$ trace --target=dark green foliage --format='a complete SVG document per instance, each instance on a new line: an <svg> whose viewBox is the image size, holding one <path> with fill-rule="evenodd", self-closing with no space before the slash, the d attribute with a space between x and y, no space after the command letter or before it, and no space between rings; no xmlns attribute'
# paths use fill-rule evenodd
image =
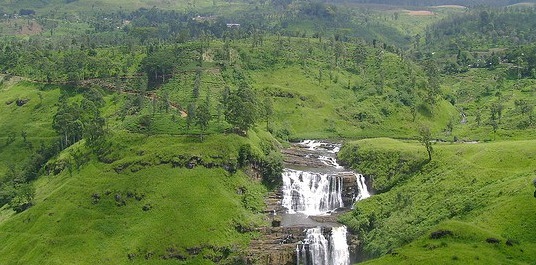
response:
<svg viewBox="0 0 536 265"><path fill-rule="evenodd" d="M139 117L138 122L138 129L142 132L148 134L150 134L152 129L153 121L151 115L143 115Z"/></svg>
<svg viewBox="0 0 536 265"><path fill-rule="evenodd" d="M13 209L17 212L21 212L33 205L33 201L35 194L35 189L33 186L33 181L36 180L41 173L44 166L52 157L56 155L59 150L57 146L47 146L42 145L30 155L27 160L20 164L20 167L11 163L8 167L8 170L4 176L0 178L0 205L8 204Z"/></svg>
<svg viewBox="0 0 536 265"><path fill-rule="evenodd" d="M270 118L271 120L274 113L273 101L271 97L264 97L263 101L262 102L262 107L260 111L261 113L262 118L266 121L266 130L269 131L269 126Z"/></svg>
<svg viewBox="0 0 536 265"><path fill-rule="evenodd" d="M264 148L264 154L258 154L253 151L251 145L247 144L241 146L238 152L238 166L241 167L252 166L256 170L258 170L262 177L262 182L267 188L272 189L278 188L282 180L281 175L283 171L283 158L278 150L272 150L275 148L272 146L268 146Z"/></svg>
<svg viewBox="0 0 536 265"><path fill-rule="evenodd" d="M201 130L202 134L208 129L208 126L211 119L211 115L210 110L207 100L207 102L204 102L197 106L197 108L195 111L195 121L196 125L198 125Z"/></svg>
<svg viewBox="0 0 536 265"><path fill-rule="evenodd" d="M253 162L255 158L253 153L252 152L251 146L250 144L247 144L240 146L238 153L238 165L239 167L243 167Z"/></svg>
<svg viewBox="0 0 536 265"><path fill-rule="evenodd" d="M195 103L190 103L188 106L187 110L186 125L187 130L189 130L191 125L196 121L196 110Z"/></svg>
<svg viewBox="0 0 536 265"><path fill-rule="evenodd" d="M63 149L77 142L83 138L86 139L86 143L91 146L93 145L104 137L105 131L104 133L105 120L101 115L99 107L103 107L104 103L102 95L95 87L83 94L83 99L79 102L69 102L68 96L64 95L60 98L60 105L54 117L52 126L60 137L60 147Z"/></svg>
<svg viewBox="0 0 536 265"><path fill-rule="evenodd" d="M283 157L279 152L275 151L271 151L261 162L261 167L263 179L263 183L269 188L272 189L279 186L282 182L281 175L283 171Z"/></svg>
<svg viewBox="0 0 536 265"><path fill-rule="evenodd" d="M236 91L231 91L228 97L227 101L225 105L225 117L227 121L233 126L242 134L247 134L247 131L253 126L256 121L258 116L257 102L257 97L254 91L246 85L242 85Z"/></svg>
<svg viewBox="0 0 536 265"><path fill-rule="evenodd" d="M338 158L343 163L351 167L358 172L363 172L372 179L372 189L379 192L386 192L403 183L406 179L410 177L412 173L420 169L426 161L420 158L417 155L396 150L373 150L369 148L362 148L358 144L353 145L345 145L338 154Z"/></svg>
<svg viewBox="0 0 536 265"><path fill-rule="evenodd" d="M431 161L432 159L433 148L432 143L432 138L430 128L426 126L424 126L419 129L419 136L420 136L419 140L423 146L425 146L428 156L428 161ZM452 130L453 129L449 130L452 131Z"/></svg>
<svg viewBox="0 0 536 265"><path fill-rule="evenodd" d="M32 183L22 183L14 186L12 191L11 198L8 204L15 212L19 213L27 209L32 206L35 195L35 189Z"/></svg>
<svg viewBox="0 0 536 265"><path fill-rule="evenodd" d="M165 82L172 74L176 63L174 56L170 56L170 51L164 50L160 50L149 54L142 60L141 64L141 68L146 74L148 78L148 88L152 89L161 84Z"/></svg>

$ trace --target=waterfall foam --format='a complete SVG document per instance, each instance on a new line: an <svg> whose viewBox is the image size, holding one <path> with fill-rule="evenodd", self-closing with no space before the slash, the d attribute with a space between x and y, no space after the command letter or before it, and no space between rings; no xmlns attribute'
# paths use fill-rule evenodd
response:
<svg viewBox="0 0 536 265"><path fill-rule="evenodd" d="M350 264L349 253L346 236L347 232L347 228L344 225L339 227L333 227L331 230L331 234L329 240L324 237L323 228L319 227L307 229L305 242L302 243L297 246L297 265L346 265Z"/></svg>
<svg viewBox="0 0 536 265"><path fill-rule="evenodd" d="M345 265L350 264L348 244L347 243L347 226L341 226L339 227L333 227L332 230L330 242L331 256L331 264L336 265Z"/></svg>
<svg viewBox="0 0 536 265"><path fill-rule="evenodd" d="M359 190L359 193L355 201L356 201L368 198L371 196L368 190L368 188L365 181L365 177L361 174L356 173L355 175L356 177L357 182L357 186Z"/></svg>
<svg viewBox="0 0 536 265"><path fill-rule="evenodd" d="M306 140L294 145L303 150L305 159L316 159L326 166L318 168L313 162L310 171L286 168L283 173L282 198L281 205L287 209L287 216L292 216L294 223L305 224L300 218L304 215L308 221L308 216L319 215L329 215L335 209L345 207L344 202L350 203L349 194L353 196L354 202L370 197L364 176L353 172L343 172L344 168L337 163L336 154L341 148L340 144L330 143L312 140ZM346 265L350 264L349 248L347 242L347 226L330 227L334 224L328 224L325 226L305 229L305 239L296 244L296 263L302 265ZM357 189L347 187L343 187L343 183L353 185L347 182L353 175L356 179ZM313 221L313 226L319 225ZM345 200L343 202L343 189ZM331 233L327 234L329 228Z"/></svg>
<svg viewBox="0 0 536 265"><path fill-rule="evenodd" d="M344 206L342 198L342 178L331 175L304 171L285 169L283 173L283 188L282 186L283 195L282 206L288 209L289 213L299 212L308 215L321 215L333 210Z"/></svg>

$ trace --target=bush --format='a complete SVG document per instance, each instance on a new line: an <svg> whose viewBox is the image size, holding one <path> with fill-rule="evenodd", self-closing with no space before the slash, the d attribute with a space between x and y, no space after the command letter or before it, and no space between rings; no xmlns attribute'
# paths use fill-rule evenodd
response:
<svg viewBox="0 0 536 265"><path fill-rule="evenodd" d="M430 234L430 238L433 239L439 239L447 236L451 236L453 234L452 231L448 230L438 230L436 231L435 231Z"/></svg>
<svg viewBox="0 0 536 265"><path fill-rule="evenodd" d="M280 185L282 180L281 175L283 171L283 159L282 155L278 152L272 151L265 157L261 163L262 167L261 171L263 179L263 183L269 188L274 188Z"/></svg>

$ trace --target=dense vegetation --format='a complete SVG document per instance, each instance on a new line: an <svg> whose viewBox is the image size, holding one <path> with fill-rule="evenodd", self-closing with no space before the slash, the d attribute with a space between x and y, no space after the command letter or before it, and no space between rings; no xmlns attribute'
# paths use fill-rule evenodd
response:
<svg viewBox="0 0 536 265"><path fill-rule="evenodd" d="M357 205L353 213L344 217L343 221L362 236L365 252L374 257L389 254L374 264L407 263L433 263L439 260L447 262L479 263L483 262L504 263L513 260L528 264L535 258L532 226L534 221L527 217L534 213L533 187L529 184L535 176L533 170L534 166L535 145L533 140L471 144L434 144L435 155L431 162L427 162L425 149L415 143L406 143L388 139L374 139L354 142L345 146L340 155L341 159L353 165L355 169L369 174L374 180L374 187L379 193Z"/></svg>
<svg viewBox="0 0 536 265"><path fill-rule="evenodd" d="M353 212L340 218L362 239L363 256L379 263L490 262L532 262L534 255L532 189L535 148L536 60L534 5L527 4L496 8L490 6L512 4L498 1L464 3L473 7L415 7L426 4L420 1L396 2L412 8L331 2L287 1L177 1L173 2L115 1L99 4L81 1L1 1L0 42L0 142L0 263L18 262L85 263L168 262L237 264L256 228L263 225L264 194L279 185L283 161L278 149L288 141L306 138L360 140L347 143L339 155L343 162L371 178L376 195L358 204ZM361 2L392 5L392 1ZM436 5L457 4L443 1Z"/></svg>

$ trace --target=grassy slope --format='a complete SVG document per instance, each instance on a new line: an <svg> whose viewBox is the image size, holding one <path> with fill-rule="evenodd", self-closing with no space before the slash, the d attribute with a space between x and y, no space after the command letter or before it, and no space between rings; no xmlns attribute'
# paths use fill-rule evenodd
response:
<svg viewBox="0 0 536 265"><path fill-rule="evenodd" d="M203 143L197 137L160 135L146 136L120 131L117 122L110 120L110 127L115 129L110 139L114 150L106 156L107 163L98 162L88 151L82 143L72 146L50 163L50 168L58 167L71 159L74 151L80 151L90 160L78 170L65 169L57 175L44 175L34 184L37 191L34 207L15 216L12 211L5 208L0 209L0 263L7 264L21 262L34 264L44 262L48 264L94 264L98 263L117 264L127 263L129 253L134 261L140 263L176 263L179 257L209 264L216 260L224 258L227 251L235 253L246 245L252 233L240 231L262 223L262 218L256 214L263 206L264 187L241 172L231 174L216 165L234 162L241 144L250 143L255 147L270 137L264 133L251 131L248 138L232 135L208 135ZM50 124L55 110L54 105L62 89L56 87L42 88L38 85L24 82L14 83L5 82L0 91L3 99L31 98L29 102L21 108L13 104L1 104L0 111L1 126L0 139L7 140L11 132L15 133L15 142L2 146L0 173L3 177L9 163L17 164L30 154L30 149L25 149L19 132L24 129L28 134L27 138L35 147L42 141L49 143L55 136ZM185 163L192 157L200 157L204 163L211 163L217 166L209 169L202 166L191 169L181 167L173 168L170 163ZM106 99L109 104L102 110L106 116L112 115L118 109L109 95ZM126 205L118 207L116 195L120 196ZM93 203L93 193L101 196L97 204ZM161 256L173 255L177 258L166 261ZM40 102L38 92L43 95L42 106L36 107ZM142 210L145 205L151 207L149 211Z"/></svg>
<svg viewBox="0 0 536 265"><path fill-rule="evenodd" d="M505 69L500 68L496 70L478 69L472 69L466 73L463 73L444 79L445 83L443 87L447 94L455 95L456 101L456 107L463 110L467 117L467 124L456 123L452 134L458 136L462 139L490 140L511 139L532 139L535 135L535 129L534 124L527 127L523 126L528 120L528 115L522 115L520 109L514 104L518 100L524 100L534 105L536 97L536 90L535 86L536 80L532 79L512 80L505 80L503 87L499 87L496 80L502 73ZM491 106L495 103L499 103L503 105L502 117L499 128L494 135L492 127L489 123L491 114ZM481 124L479 127L476 120L479 112L481 116Z"/></svg>
<svg viewBox="0 0 536 265"><path fill-rule="evenodd" d="M319 83L312 69L305 70L297 66L271 71L263 71L253 72L251 76L256 83L256 88L261 91L280 91L292 93L293 97L275 97L274 102L276 124L275 129L285 128L290 129L294 138L353 138L386 136L397 137L414 137L420 124L429 124L434 131L441 132L451 118L458 115L457 110L443 100L434 108L433 116L419 114L413 122L409 108L390 103L385 95L377 96L374 92L366 91L355 92L347 88L348 78L352 80L362 80L361 77L343 71L333 74L338 76L338 83L329 81L328 72L324 73L326 81ZM358 113L366 113L373 122L365 121L361 122L354 118ZM382 108L386 108L389 114L381 115Z"/></svg>
<svg viewBox="0 0 536 265"><path fill-rule="evenodd" d="M113 157L121 157L117 162L106 164L92 161L70 174L67 169L58 175L43 176L35 184L37 190L36 205L28 210L0 223L0 236L3 242L0 246L0 263L8 264L16 260L31 263L46 261L50 264L63 264L67 263L88 264L102 263L113 264L127 263L129 253L137 263L162 262L162 256L174 254L186 258L204 257L206 262L228 250L237 251L246 245L251 234L238 232L235 227L250 227L263 221L252 212L262 209L264 188L240 172L232 175L220 168L209 169L201 166L192 169L174 168L169 164L161 164L164 159L181 156L188 157L197 154L208 162L211 157L222 157L232 155L243 139L237 136L217 136L207 139L205 143L196 143L184 138L167 136L139 137L122 135L113 141L125 145ZM190 248L201 248L201 255L191 255L186 251ZM125 206L118 206L116 196L126 201ZM100 196L98 203L93 203L93 193ZM118 174L114 169L130 165ZM141 210L146 204L152 208L148 211ZM84 148L79 144L71 148ZM243 194L238 194L237 190L244 190Z"/></svg>
<svg viewBox="0 0 536 265"><path fill-rule="evenodd" d="M536 142L532 140L473 144L434 144L435 154L432 162L427 164L389 191L358 203L353 214L346 215L343 219L350 226L359 231L365 244L365 249L378 255L388 252L397 254L385 256L377 260L370 261L366 264L412 264L449 263L460 262L466 264L475 263L479 264L488 262L505 264L532 263L536 258L536 235L533 228L536 224L533 217L536 212L532 181L536 176L533 170L536 166ZM415 160L424 160L426 155L423 147L415 143L406 143L385 139L375 139L355 142L351 145L359 145L362 150L373 149L379 152L396 150ZM453 231L453 235L438 239L429 239L430 232L441 229ZM486 243L487 238L495 238L500 240L499 244ZM505 245L508 239L514 246ZM368 224L372 226L372 231L367 228Z"/></svg>
<svg viewBox="0 0 536 265"><path fill-rule="evenodd" d="M22 135L23 130L27 133L27 140L35 149L42 143L48 144L55 135L50 124L55 111L54 104L59 96L60 89L52 89L24 82L18 82L17 77L12 80L8 81L3 81L4 85L0 85L0 97L2 100L0 107L0 143L0 177L3 176L8 165L17 163L24 160L31 152L29 144L24 142ZM30 99L24 106L17 106L16 101L20 99ZM4 76L0 76L0 80L4 80ZM42 100L38 95L41 94Z"/></svg>

